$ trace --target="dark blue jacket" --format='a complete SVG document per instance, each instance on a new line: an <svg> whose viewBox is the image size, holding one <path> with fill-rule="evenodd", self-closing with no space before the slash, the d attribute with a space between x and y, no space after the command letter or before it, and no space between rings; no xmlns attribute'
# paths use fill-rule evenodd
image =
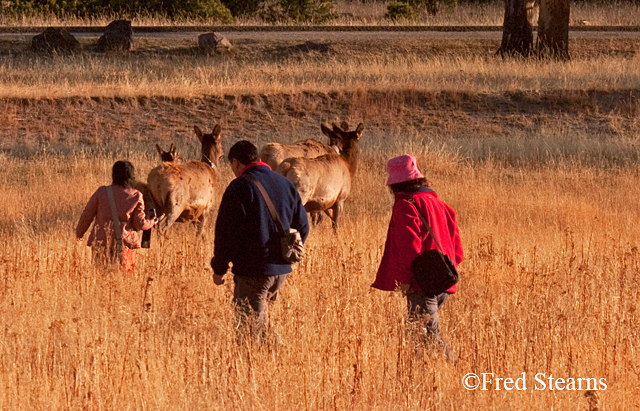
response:
<svg viewBox="0 0 640 411"><path fill-rule="evenodd" d="M224 275L229 267L229 263L233 264L232 270L234 274L243 276L272 275L291 273L291 265L284 261L281 254L280 236L276 225L260 192L254 183L245 176L249 174L262 183L277 211L286 230L293 228L299 231L304 242L310 232L306 213L297 190L287 179L273 171L265 163L255 163L247 167L241 176L233 180L226 189L219 208L215 229L214 256L210 262L215 274Z"/></svg>

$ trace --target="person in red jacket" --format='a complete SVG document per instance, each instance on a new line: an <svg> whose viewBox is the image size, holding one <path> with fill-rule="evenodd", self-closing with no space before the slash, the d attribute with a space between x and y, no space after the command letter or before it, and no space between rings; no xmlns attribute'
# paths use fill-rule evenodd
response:
<svg viewBox="0 0 640 411"><path fill-rule="evenodd" d="M457 284L439 295L425 295L413 277L410 266L414 259L426 250L437 249L437 245L420 219L416 206L431 226L434 234L437 238L444 254L449 256L452 262L457 266L463 259L463 251L455 211L439 199L437 195L428 185L426 179L417 167L416 158L412 155L408 154L388 160L389 177L387 183L395 197L394 204L383 255L377 275L372 287L386 291L402 291L406 296L410 322L422 325L428 336L443 345L448 354L448 348L441 337L438 326L438 312L449 295L456 292ZM414 199L415 207L409 200Z"/></svg>
<svg viewBox="0 0 640 411"><path fill-rule="evenodd" d="M140 248L140 243L137 232L139 230L147 230L153 227L158 219L145 219L145 208L142 193L133 187L135 179L135 171L133 165L127 161L117 161L112 168L112 183L111 187L122 232L122 237L124 245L123 264L126 271L130 270L135 262L135 249ZM87 203L76 227L76 238L80 242L94 220L96 220L90 233L87 245L92 247L92 252L94 263L105 263L114 259L116 254L114 225L113 224L113 216L109 199L107 186L101 186L96 190Z"/></svg>

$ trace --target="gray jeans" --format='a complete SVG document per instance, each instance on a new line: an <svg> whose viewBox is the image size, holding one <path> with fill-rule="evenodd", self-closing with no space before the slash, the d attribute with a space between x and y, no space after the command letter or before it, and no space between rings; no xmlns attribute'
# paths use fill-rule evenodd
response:
<svg viewBox="0 0 640 411"><path fill-rule="evenodd" d="M438 326L438 312L448 297L448 293L444 292L436 296L428 296L421 292L414 292L407 295L407 305L410 322L419 322L424 323L428 314L429 317L424 325L428 335L439 341L442 341Z"/></svg>
<svg viewBox="0 0 640 411"><path fill-rule="evenodd" d="M234 276L234 281L235 285L233 301L235 306L237 329L243 333L250 330L252 335L263 335L266 321L266 313L265 311L267 302L272 302L276 300L278 291L285 281L287 274L272 276Z"/></svg>

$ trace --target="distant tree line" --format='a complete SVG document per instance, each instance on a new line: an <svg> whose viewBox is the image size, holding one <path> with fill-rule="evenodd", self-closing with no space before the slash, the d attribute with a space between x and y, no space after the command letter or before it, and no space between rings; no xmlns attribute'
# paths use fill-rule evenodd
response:
<svg viewBox="0 0 640 411"><path fill-rule="evenodd" d="M451 9L460 4L493 4L504 1L498 0L391 0L387 7L386 17L393 20L403 19L412 20L419 18L422 12L434 15L444 9ZM640 4L640 0L571 0L572 3L583 4L590 4L613 7L617 4ZM375 1L383 3L389 2L386 0L358 0L362 2Z"/></svg>
<svg viewBox="0 0 640 411"><path fill-rule="evenodd" d="M231 22L233 18L228 8L219 0L10 0L2 2L2 14L15 16L24 15L44 15L51 14L61 17L68 16L89 17L110 14L125 16L132 16L140 13L149 14L160 14L172 18L191 16L219 19L224 22Z"/></svg>
<svg viewBox="0 0 640 411"><path fill-rule="evenodd" d="M233 23L236 18L243 17L258 18L269 23L301 23L322 24L338 17L334 10L336 0L0 0L0 15L4 16L45 15L89 17L109 14L130 17L141 14L148 15L162 15L171 19L182 17L195 17L208 19L227 24ZM388 3L386 17L393 20L404 19L411 20L419 18L422 13L435 15L443 9L455 7L459 3L473 4L494 3L498 0L391 0L373 0ZM628 3L640 4L640 0L571 0L580 3L590 3L615 6L615 4ZM372 0L353 0L353 2L367 2Z"/></svg>
<svg viewBox="0 0 640 411"><path fill-rule="evenodd" d="M282 22L323 23L338 16L333 12L335 0L0 0L0 13L4 16L39 15L51 14L62 17L71 15L81 17L88 17L109 14L115 14L125 17L139 14L152 15L156 14L163 15L169 18L190 17L196 17L215 20L225 23L231 23L238 17L248 16L257 17L269 22Z"/></svg>

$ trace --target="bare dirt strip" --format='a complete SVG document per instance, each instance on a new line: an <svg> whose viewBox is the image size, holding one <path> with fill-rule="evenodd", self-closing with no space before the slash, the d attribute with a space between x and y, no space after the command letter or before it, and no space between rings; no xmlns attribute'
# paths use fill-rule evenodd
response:
<svg viewBox="0 0 640 411"><path fill-rule="evenodd" d="M578 136L590 135L599 138L617 138L621 135L637 135L640 130L640 93L637 89L611 92L591 91L517 92L493 94L475 94L455 92L426 93L418 91L334 93L313 93L211 97L188 99L154 97L126 98L71 98L50 100L46 99L0 99L0 149L8 153L17 148L37 151L44 147L79 147L121 142L133 143L180 142L193 140L193 124L205 128L221 123L227 142L239 139L248 139L259 144L271 141L293 141L303 138L322 138L319 123L345 119L355 122L364 121L369 134L388 139L400 134L442 139L480 139L498 136L533 136L554 129Z"/></svg>

